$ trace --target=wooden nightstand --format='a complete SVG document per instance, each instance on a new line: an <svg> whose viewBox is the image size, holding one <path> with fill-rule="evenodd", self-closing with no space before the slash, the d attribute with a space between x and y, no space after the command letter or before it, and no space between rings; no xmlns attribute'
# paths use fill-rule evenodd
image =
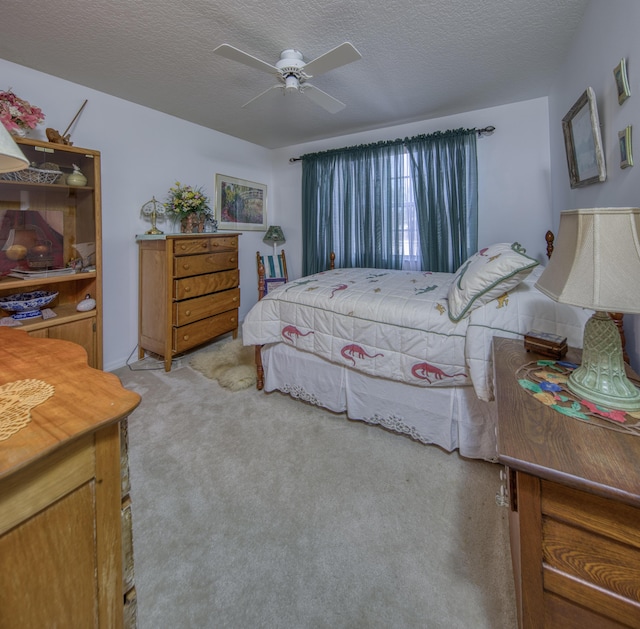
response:
<svg viewBox="0 0 640 629"><path fill-rule="evenodd" d="M561 414L545 406L526 392L516 381L515 372L521 366L539 358L538 354L526 352L521 341L495 338L493 347L498 411L498 450L500 462L506 466L509 481L510 533L520 628L607 629L626 627L640 628L640 437L602 428ZM580 352L570 349L566 359L579 362Z"/></svg>

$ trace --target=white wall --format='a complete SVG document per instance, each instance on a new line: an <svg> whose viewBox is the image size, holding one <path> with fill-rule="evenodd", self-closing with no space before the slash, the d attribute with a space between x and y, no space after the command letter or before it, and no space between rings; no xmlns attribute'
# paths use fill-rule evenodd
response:
<svg viewBox="0 0 640 629"><path fill-rule="evenodd" d="M531 255L542 261L546 260L544 235L551 226L551 200L549 178L548 112L547 98L543 98L421 122L402 125L273 150L273 167L275 198L279 220L288 242L284 245L291 277L300 277L302 255L301 218L301 162L289 163L288 159L307 153L383 140L389 140L447 129L495 126L496 130L492 135L479 137L478 144L479 192L479 248L493 243L519 241Z"/></svg>
<svg viewBox="0 0 640 629"><path fill-rule="evenodd" d="M611 0L607 2L592 0L573 40L568 54L558 73L549 97L553 220L555 230L559 222L559 215L562 210L576 208L626 206L640 207L640 144L636 141L636 166L625 169L620 168L618 132L632 124L637 138L640 131L640 41L637 34L640 17L640 3L635 0ZM607 181L572 190L570 186L561 124L561 120L589 85L595 90L607 170ZM626 315L625 320L627 346L632 364L636 370L640 368L640 316ZM626 61L632 96L619 106L613 71L624 56Z"/></svg>
<svg viewBox="0 0 640 629"><path fill-rule="evenodd" d="M102 155L104 305L104 368L109 370L123 365L137 344L137 297L138 291L136 234L145 232L150 226L139 217L140 206L154 195L161 201L175 180L202 187L213 197L216 172L268 184L268 222L280 224L284 229L291 277L300 277L302 254L300 201L301 197L301 163L289 163L289 158L308 152L461 127L496 126L494 134L478 140L479 170L479 246L505 241L520 241L532 256L544 261L544 235L552 220L549 181L548 106L544 98L417 123L397 126L272 151L84 87L0 59L3 84L44 111L47 119L30 135L45 140L44 129L51 126L62 133L84 100L89 102L71 132L74 145L99 150ZM241 318L257 300L255 251L270 251L262 241L263 232L244 232L240 238ZM171 227L163 223L158 226L169 234Z"/></svg>
<svg viewBox="0 0 640 629"><path fill-rule="evenodd" d="M102 159L104 316L104 369L109 370L123 365L137 344L137 315L138 273L136 235L149 229L149 224L140 217L140 207L154 195L159 200L165 200L169 188L176 181L204 188L213 200L215 174L220 173L266 184L269 192L273 186L269 150L155 111L0 59L3 89L10 87L16 94L42 109L46 116L44 123L30 133L30 138L45 139L45 128L51 127L63 132L86 98L87 104L72 131L71 139L74 145L100 151ZM263 232L244 232L240 238L241 318L258 297L255 282L255 252L262 243ZM171 224L161 223L158 227L167 233L174 231Z"/></svg>

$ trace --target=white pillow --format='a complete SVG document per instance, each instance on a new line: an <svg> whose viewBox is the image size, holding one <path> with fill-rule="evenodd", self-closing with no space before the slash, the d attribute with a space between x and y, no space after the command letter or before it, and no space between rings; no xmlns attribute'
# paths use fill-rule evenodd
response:
<svg viewBox="0 0 640 629"><path fill-rule="evenodd" d="M449 311L449 317L454 322L458 322L473 310L485 304L515 287L530 274L534 267L539 264L537 260L525 255L525 249L517 242L512 244L506 243L500 243L492 245L479 251L462 264L456 272L448 293Z"/></svg>

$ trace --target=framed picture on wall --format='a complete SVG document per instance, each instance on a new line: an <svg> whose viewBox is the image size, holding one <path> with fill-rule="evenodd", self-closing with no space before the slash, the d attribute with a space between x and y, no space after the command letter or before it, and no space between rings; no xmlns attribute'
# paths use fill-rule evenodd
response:
<svg viewBox="0 0 640 629"><path fill-rule="evenodd" d="M619 139L620 157L621 155L620 167L625 168L633 166L632 148L631 141L631 124L618 133Z"/></svg>
<svg viewBox="0 0 640 629"><path fill-rule="evenodd" d="M613 71L615 79L618 97L618 101L620 105L630 96L630 90L627 75L625 58L623 58Z"/></svg>
<svg viewBox="0 0 640 629"><path fill-rule="evenodd" d="M589 86L572 107L563 119L562 123L571 189L595 183L606 181L606 170L596 101L593 89Z"/></svg>
<svg viewBox="0 0 640 629"><path fill-rule="evenodd" d="M267 185L257 183L220 174L216 174L215 185L215 193L216 197L215 212L218 223L218 228L222 230L248 230L265 231L267 227Z"/></svg>

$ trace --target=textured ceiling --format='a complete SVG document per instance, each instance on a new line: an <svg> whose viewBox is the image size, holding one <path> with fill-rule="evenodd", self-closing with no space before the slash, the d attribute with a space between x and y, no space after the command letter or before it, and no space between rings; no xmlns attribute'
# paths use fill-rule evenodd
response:
<svg viewBox="0 0 640 629"><path fill-rule="evenodd" d="M509 103L546 95L556 67L561 61L589 0L322 0L91 0L58 0L49 3L36 0L4 0L0 30L0 57L270 148L276 148L339 135ZM228 43L274 65L284 48L298 48L308 62L347 40L362 53L362 59L314 78L313 84L346 104L342 111L331 115L299 93L286 95L275 89L245 108L243 104L276 82L267 74L211 53L219 44Z"/></svg>

